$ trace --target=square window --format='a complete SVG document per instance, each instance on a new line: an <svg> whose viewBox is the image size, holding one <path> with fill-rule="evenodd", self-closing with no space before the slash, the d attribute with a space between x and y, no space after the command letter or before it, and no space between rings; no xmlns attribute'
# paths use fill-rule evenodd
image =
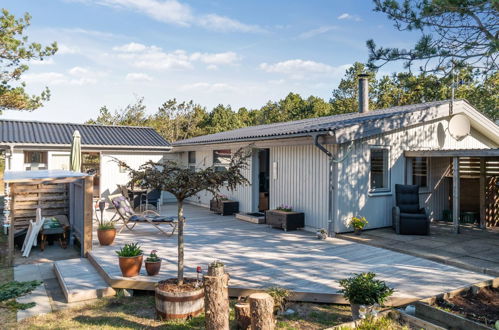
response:
<svg viewBox="0 0 499 330"><path fill-rule="evenodd" d="M370 191L375 192L386 191L390 191L389 182L389 168L388 163L389 157L389 153L388 149L384 148L372 148L370 151Z"/></svg>
<svg viewBox="0 0 499 330"><path fill-rule="evenodd" d="M231 150L229 149L223 149L221 150L214 150L213 153L213 165L215 169L215 171L225 171L229 167L231 160Z"/></svg>
<svg viewBox="0 0 499 330"><path fill-rule="evenodd" d="M196 162L196 152L194 151L189 151L188 154L188 163L191 164L195 164Z"/></svg>

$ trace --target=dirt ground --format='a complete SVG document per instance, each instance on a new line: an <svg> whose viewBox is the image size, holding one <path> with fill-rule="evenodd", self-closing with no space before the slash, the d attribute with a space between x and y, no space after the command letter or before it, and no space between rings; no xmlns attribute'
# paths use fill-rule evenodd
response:
<svg viewBox="0 0 499 330"><path fill-rule="evenodd" d="M471 320L489 325L493 325L499 318L499 288L494 288L486 287L488 288L483 288L475 295L470 291L466 294L462 296L458 296L445 300L439 301L438 305L443 308L459 314Z"/></svg>

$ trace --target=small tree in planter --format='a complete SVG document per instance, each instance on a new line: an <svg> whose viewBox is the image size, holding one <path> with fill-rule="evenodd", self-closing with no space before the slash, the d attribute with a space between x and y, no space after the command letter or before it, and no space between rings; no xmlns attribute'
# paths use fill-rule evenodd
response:
<svg viewBox="0 0 499 330"><path fill-rule="evenodd" d="M163 191L167 191L176 197L177 201L178 219L178 272L176 281L177 287L182 287L184 283L184 200L202 191L209 191L215 196L219 195L222 188L226 188L231 191L235 190L239 185L246 185L250 183L241 172L248 166L248 161L251 156L251 147L246 148L241 148L235 152L231 158L230 164L225 171L216 171L214 167L203 168L193 172L188 167L180 165L173 161L168 160L164 162L148 162L142 165L138 170L134 170L124 162L117 159L115 161L121 166L127 169L132 181L138 183L145 188L161 189ZM195 278L193 281L189 280L188 283L196 283Z"/></svg>
<svg viewBox="0 0 499 330"><path fill-rule="evenodd" d="M343 289L339 291L351 303L352 317L355 320L360 318L359 312L361 304L371 311L374 305L382 305L386 300L389 297L393 294L394 290L386 285L385 281L377 280L376 281L374 273L369 272L365 273L356 274L352 277L338 281Z"/></svg>

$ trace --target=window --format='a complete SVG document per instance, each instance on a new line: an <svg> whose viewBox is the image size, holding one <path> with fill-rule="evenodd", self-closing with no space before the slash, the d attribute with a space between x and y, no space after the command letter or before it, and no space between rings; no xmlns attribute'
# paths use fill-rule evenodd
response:
<svg viewBox="0 0 499 330"><path fill-rule="evenodd" d="M412 159L412 183L421 187L424 188L428 186L427 177L428 179L428 158L426 157L416 157Z"/></svg>
<svg viewBox="0 0 499 330"><path fill-rule="evenodd" d="M389 158L389 150L385 148L372 148L370 151L370 192L385 192L390 191L389 182L389 166L388 162Z"/></svg>
<svg viewBox="0 0 499 330"><path fill-rule="evenodd" d="M196 152L194 151L189 151L188 154L188 166L190 170L194 172L196 168Z"/></svg>
<svg viewBox="0 0 499 330"><path fill-rule="evenodd" d="M215 167L215 171L224 171L229 167L231 159L231 150L229 149L224 149L222 150L214 150L213 153L213 166Z"/></svg>
<svg viewBox="0 0 499 330"><path fill-rule="evenodd" d="M47 160L47 152L33 151L25 151L24 154L24 163L29 164L31 163L46 164Z"/></svg>

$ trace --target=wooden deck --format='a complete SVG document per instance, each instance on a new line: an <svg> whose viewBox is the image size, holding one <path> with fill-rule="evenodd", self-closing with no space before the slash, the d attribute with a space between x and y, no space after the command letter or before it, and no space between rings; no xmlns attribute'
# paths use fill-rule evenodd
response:
<svg viewBox="0 0 499 330"><path fill-rule="evenodd" d="M185 213L188 222L185 231L186 248L185 253L186 275L194 277L196 266L202 266L206 271L207 265L216 258L224 262L231 277L230 283L231 295L241 295L241 290L252 289L256 290L274 286L285 287L304 296L310 301L341 302L337 291L339 287L338 280L351 276L351 274L370 271L396 289L396 299L409 300L424 298L482 281L491 280L490 276L472 272L424 259L380 248L339 239L317 240L314 234L301 231L284 232L261 224L254 224L239 220L231 216L224 217L213 214L204 208L187 205ZM140 224L132 231L125 229L117 238L113 246L103 247L94 242L94 250L89 254L90 259L107 282L114 288L127 288L152 290L158 280L176 276L177 245L176 236L167 239L151 225ZM160 275L151 277L145 275L145 269L142 269L141 275L133 278L125 278L121 276L115 251L126 242L139 242L146 254L155 248L163 261L162 269ZM173 215L176 208L174 204L163 206L163 213Z"/></svg>

